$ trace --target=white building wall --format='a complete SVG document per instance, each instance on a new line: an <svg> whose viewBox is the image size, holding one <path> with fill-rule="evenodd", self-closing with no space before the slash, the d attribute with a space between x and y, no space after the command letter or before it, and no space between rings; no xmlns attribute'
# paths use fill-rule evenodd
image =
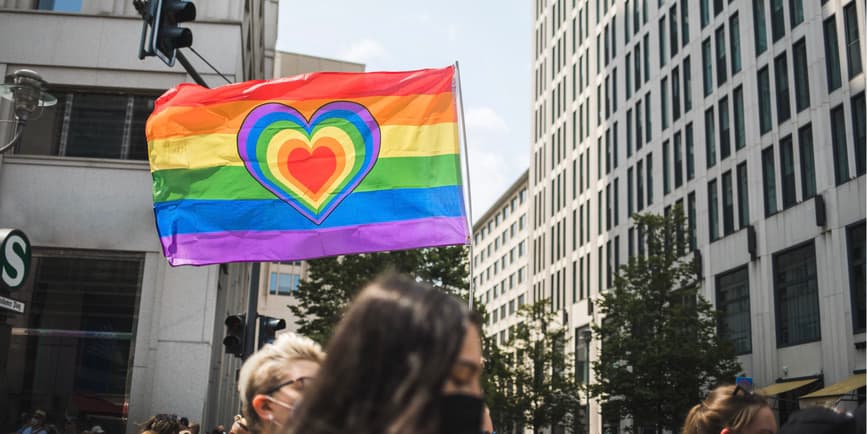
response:
<svg viewBox="0 0 867 434"><path fill-rule="evenodd" d="M640 211L662 214L664 208L682 199L686 209L688 193L696 194L697 248L702 252L705 297L715 303L717 274L745 265L749 272L752 352L739 357L747 374L761 387L781 379L822 374L826 386L865 368L864 350L854 346L865 341L864 333L853 333L846 226L865 219L867 190L864 176L855 176L855 158L852 127L851 97L865 90L865 73L848 78L843 7L855 4L863 65L865 43L864 2L831 0L824 3L803 0L804 21L793 28L789 9L792 2L784 1L785 36L773 42L770 1L763 1L768 50L755 54L753 0L724 1L721 13L714 15L714 0L707 1L711 23L702 28L699 1L649 0L535 0L531 6L532 70L531 130L534 134L529 170L530 212L533 223L530 240L530 270L537 259L541 266L532 276L534 298L550 298L550 276L576 260L590 259L583 286L593 299L606 284L598 271L599 261L606 262L608 242L620 239L620 264L628 262L627 170L653 154L653 203ZM815 244L821 336L819 341L777 348L773 260L775 254L810 240ZM751 260L747 247L747 231L739 230L735 195L735 232L711 242L709 235L708 181L717 180L719 233L723 232L721 174L731 171L736 192L736 165L747 161L750 221L757 234L757 257ZM792 133L798 204L765 218L763 198L762 150L773 145L778 209L782 207L780 140ZM663 194L663 140L673 145L673 133L681 131L683 161L686 166L685 125L693 124L695 177L674 188L672 155L668 155L672 190ZM808 123L812 125L816 190L824 198L827 223L820 227L815 220L815 200L802 198L797 130ZM853 179L838 186L834 177L830 109L843 103L850 174ZM823 21L832 15L836 20L842 86L829 94L827 85ZM811 107L797 113L792 45L803 37L806 44ZM684 93L683 59L690 56L692 109L674 121L672 113L672 68L680 69L681 101ZM774 57L786 52L791 119L778 124ZM602 320L589 307L587 300L574 300L570 295L575 276L568 272L565 295L571 328ZM767 65L769 72L772 130L760 134L757 71ZM652 140L635 150L635 108L650 93ZM689 44L683 46L680 15L678 19L678 51L673 57L669 44L669 11L676 5L679 16L684 3L689 7ZM745 148L735 150L733 89L743 85ZM732 154L721 161L719 130L719 101L727 95ZM620 193L610 201L619 203L619 225L599 231L605 219L605 189L617 178ZM704 112L713 106L717 163L706 168ZM725 25L727 81L717 85L715 30ZM731 75L730 17L738 10L741 71ZM703 91L702 41L711 39L712 91L706 98ZM605 133L617 129L617 165L605 174ZM627 98L625 71L628 67L633 88L635 80L634 60L636 44L640 42L642 85ZM573 230L582 228L572 215L583 205L590 236L583 244L572 246ZM614 26L616 56L597 69L597 58L603 56L606 26ZM625 41L624 15L633 28L633 5L646 9L647 21ZM552 213L552 181L560 176L566 181L559 194L568 204ZM661 80L668 77L668 127L662 132ZM659 19L666 17L666 65L660 66ZM569 255L556 261L550 257L550 243L567 240ZM633 155L627 156L626 112L633 110ZM616 89L616 108L605 118L606 85ZM589 180L589 188L573 193L573 179L583 173ZM591 408L591 432L602 432L599 408ZM564 219L568 230L557 240L551 240L551 228ZM580 129L580 113L585 113L587 137L575 139ZM649 69L645 67L644 50L648 50ZM596 167L602 152L602 174ZM651 73L648 82L643 81L646 68ZM595 356L599 346L592 345L591 358ZM586 37L574 33L586 28ZM576 174L574 163L583 163Z"/></svg>

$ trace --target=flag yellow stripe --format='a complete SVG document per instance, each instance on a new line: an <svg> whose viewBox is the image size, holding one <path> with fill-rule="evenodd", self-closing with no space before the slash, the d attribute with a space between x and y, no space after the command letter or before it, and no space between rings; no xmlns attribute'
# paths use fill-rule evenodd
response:
<svg viewBox="0 0 867 434"><path fill-rule="evenodd" d="M191 136L182 136L152 140L148 143L150 167L151 171L171 169L194 169L219 166L242 166L237 147L236 134L219 133ZM397 125L389 125L381 126L381 139L380 158L404 157L421 157L457 154L459 150L457 124L453 122L430 125L415 126Z"/></svg>

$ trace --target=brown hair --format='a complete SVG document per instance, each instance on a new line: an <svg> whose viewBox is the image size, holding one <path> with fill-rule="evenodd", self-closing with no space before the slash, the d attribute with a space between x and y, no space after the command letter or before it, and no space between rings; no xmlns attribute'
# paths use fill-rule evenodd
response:
<svg viewBox="0 0 867 434"><path fill-rule="evenodd" d="M473 323L465 305L455 298L405 275L386 275L363 289L341 321L328 345L329 356L319 373L317 382L300 403L296 414L294 434L332 434L350 432L357 434L433 434L439 429L442 388L460 351L467 325Z"/></svg>
<svg viewBox="0 0 867 434"><path fill-rule="evenodd" d="M740 388L733 385L727 385L718 387L709 393L706 399L692 408L686 418L683 428L682 434L719 434L725 427L735 432L742 432L749 424L753 422L761 409L770 407L765 397L758 393Z"/></svg>
<svg viewBox="0 0 867 434"><path fill-rule="evenodd" d="M242 410L247 423L246 429L253 433L260 432L262 428L262 422L253 407L252 401L257 394L261 394L290 379L286 373L286 367L294 362L302 360L314 362L321 365L325 358L320 345L308 338L292 333L285 333L278 336L273 343L266 345L247 359L240 370L238 381Z"/></svg>

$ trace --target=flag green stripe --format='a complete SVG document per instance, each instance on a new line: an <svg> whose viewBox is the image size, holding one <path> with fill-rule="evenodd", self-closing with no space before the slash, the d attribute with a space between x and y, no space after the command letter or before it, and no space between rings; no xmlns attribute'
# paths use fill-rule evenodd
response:
<svg viewBox="0 0 867 434"><path fill-rule="evenodd" d="M154 203L184 199L234 200L243 199L271 199L275 196L255 180L243 166L219 166L195 169L175 169L161 170L153 172ZM440 187L460 184L459 155L455 154L439 155L440 156L380 158L367 176L353 191L360 192L395 189Z"/></svg>

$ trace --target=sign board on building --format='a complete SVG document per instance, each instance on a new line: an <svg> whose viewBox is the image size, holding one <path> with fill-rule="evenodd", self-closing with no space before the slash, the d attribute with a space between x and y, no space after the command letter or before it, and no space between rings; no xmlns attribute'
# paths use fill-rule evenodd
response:
<svg viewBox="0 0 867 434"><path fill-rule="evenodd" d="M0 287L4 287L10 289L15 289L23 285L29 272L31 259L31 248L30 243L26 235L21 231L17 229L0 229Z"/></svg>
<svg viewBox="0 0 867 434"><path fill-rule="evenodd" d="M0 309L5 309L20 313L24 312L25 305L20 301L1 296L0 297Z"/></svg>

